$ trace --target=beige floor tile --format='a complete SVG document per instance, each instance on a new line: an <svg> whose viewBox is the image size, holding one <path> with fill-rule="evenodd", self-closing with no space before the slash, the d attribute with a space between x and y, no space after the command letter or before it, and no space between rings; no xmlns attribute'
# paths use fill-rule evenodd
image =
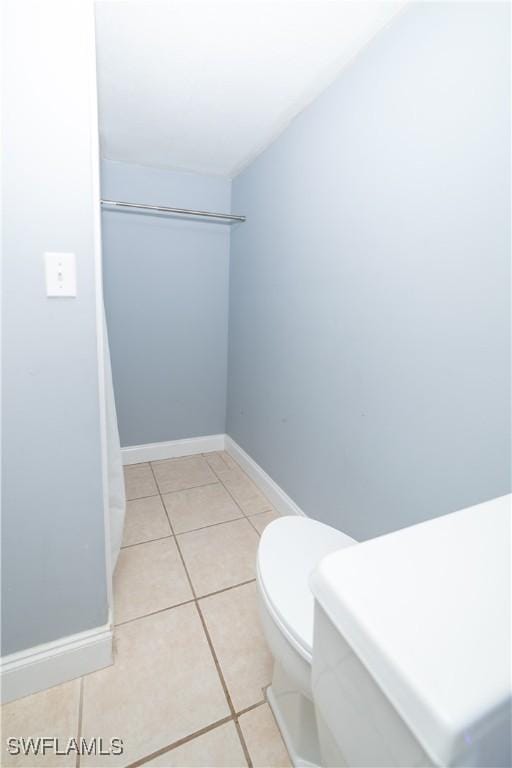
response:
<svg viewBox="0 0 512 768"><path fill-rule="evenodd" d="M139 498L146 497L158 494L158 490L149 464L143 463L124 467L124 472L126 495L126 499L131 500Z"/></svg>
<svg viewBox="0 0 512 768"><path fill-rule="evenodd" d="M171 534L169 523L161 500L159 496L153 496L151 497L128 501L126 505L126 513L123 536L122 546L126 546L140 543L164 537Z"/></svg>
<svg viewBox="0 0 512 768"><path fill-rule="evenodd" d="M220 483L218 483L163 495L163 500L175 533L181 533L210 525L235 519L241 517L242 513L231 497Z"/></svg>
<svg viewBox="0 0 512 768"><path fill-rule="evenodd" d="M212 452L203 454L205 458L214 471L219 475L230 470L237 470L242 471L240 467L230 455L230 454L225 451L219 451L217 452Z"/></svg>
<svg viewBox="0 0 512 768"><path fill-rule="evenodd" d="M66 749L70 739L78 737L78 723L80 688L80 680L75 680L1 706L1 726L2 738L1 765L5 767L28 768L34 766L45 766L53 768L75 766L76 754L72 753L66 756L56 756L54 752L47 751L45 755L26 755L12 756L7 750L7 739L11 737L20 738L55 737L59 739L58 747L61 751Z"/></svg>
<svg viewBox="0 0 512 768"><path fill-rule="evenodd" d="M245 768L247 764L237 731L233 722L228 722L204 734L199 736L184 744L150 761L144 765L161 768Z"/></svg>
<svg viewBox="0 0 512 768"><path fill-rule="evenodd" d="M243 511L246 515L253 515L270 509L271 505L247 475L241 469L232 469L219 474L219 478L241 507Z"/></svg>
<svg viewBox="0 0 512 768"><path fill-rule="evenodd" d="M152 463L153 470L161 493L166 493L200 486L217 481L217 477L212 471L204 457L200 455L188 457L161 461Z"/></svg>
<svg viewBox="0 0 512 768"><path fill-rule="evenodd" d="M205 595L255 578L255 566L258 541L258 535L246 519L240 519L195 531L178 535L178 541L197 596Z"/></svg>
<svg viewBox="0 0 512 768"><path fill-rule="evenodd" d="M235 709L239 711L264 699L262 689L271 683L272 667L272 657L266 645L260 626L257 602L256 583L251 583L202 599L199 603Z"/></svg>
<svg viewBox="0 0 512 768"><path fill-rule="evenodd" d="M116 757L85 756L81 761L81 766L100 766L104 768L129 764L193 733L229 715L229 710L218 675L195 604L188 604L117 627L115 635L116 650L114 666L85 677L82 722L83 737L102 736L108 741L112 737L123 738L124 755Z"/></svg>
<svg viewBox="0 0 512 768"><path fill-rule="evenodd" d="M138 545L121 550L114 576L114 609L115 623L122 622L182 603L192 598L192 593L173 537L163 539Z"/></svg>
<svg viewBox="0 0 512 768"><path fill-rule="evenodd" d="M220 473L225 472L230 468L223 457L223 452L210 452L203 455L209 465L216 473Z"/></svg>
<svg viewBox="0 0 512 768"><path fill-rule="evenodd" d="M232 457L227 451L222 451L220 453L225 462L229 468L234 469L240 469L239 465Z"/></svg>
<svg viewBox="0 0 512 768"><path fill-rule="evenodd" d="M254 768L288 768L291 764L288 754L280 733L268 704L264 704L246 713L239 718L239 722Z"/></svg>
<svg viewBox="0 0 512 768"><path fill-rule="evenodd" d="M261 513L249 517L251 523L256 529L260 535L269 523L281 516L274 510L269 510L269 511Z"/></svg>

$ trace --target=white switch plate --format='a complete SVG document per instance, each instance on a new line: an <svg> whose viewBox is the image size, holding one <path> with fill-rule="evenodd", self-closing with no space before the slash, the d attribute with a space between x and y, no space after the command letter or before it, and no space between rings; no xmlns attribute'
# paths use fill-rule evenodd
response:
<svg viewBox="0 0 512 768"><path fill-rule="evenodd" d="M76 297L76 266L74 253L50 252L45 252L44 256L45 260L46 292L48 297Z"/></svg>

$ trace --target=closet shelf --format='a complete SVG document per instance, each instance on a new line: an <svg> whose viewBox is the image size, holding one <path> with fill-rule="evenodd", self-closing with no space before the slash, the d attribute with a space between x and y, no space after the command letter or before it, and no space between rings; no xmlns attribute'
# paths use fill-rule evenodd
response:
<svg viewBox="0 0 512 768"><path fill-rule="evenodd" d="M132 209L150 213L152 212L180 216L189 216L199 218L214 219L224 223L246 222L246 216L188 209L138 203L132 203L121 201L102 199L100 203L104 206L120 209Z"/></svg>

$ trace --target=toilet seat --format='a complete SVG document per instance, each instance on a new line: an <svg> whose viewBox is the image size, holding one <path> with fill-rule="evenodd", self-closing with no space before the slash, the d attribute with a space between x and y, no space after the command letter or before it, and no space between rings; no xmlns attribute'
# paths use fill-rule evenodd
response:
<svg viewBox="0 0 512 768"><path fill-rule="evenodd" d="M324 556L337 550L356 543L352 538L329 526L311 519L295 516L287 516L275 520L267 526L262 535L258 551L257 566L257 574L260 592L273 619L293 647L307 662L311 663L313 636L314 599L309 587L309 576Z"/></svg>

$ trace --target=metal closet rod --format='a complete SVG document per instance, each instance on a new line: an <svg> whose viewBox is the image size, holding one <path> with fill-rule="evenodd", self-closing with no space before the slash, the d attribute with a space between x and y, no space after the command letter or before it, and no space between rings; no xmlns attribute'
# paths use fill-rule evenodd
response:
<svg viewBox="0 0 512 768"><path fill-rule="evenodd" d="M101 204L115 207L153 211L165 213L184 215L190 216L211 218L235 222L243 222L247 220L245 216L188 209L137 203L132 203L121 201L102 199Z"/></svg>

